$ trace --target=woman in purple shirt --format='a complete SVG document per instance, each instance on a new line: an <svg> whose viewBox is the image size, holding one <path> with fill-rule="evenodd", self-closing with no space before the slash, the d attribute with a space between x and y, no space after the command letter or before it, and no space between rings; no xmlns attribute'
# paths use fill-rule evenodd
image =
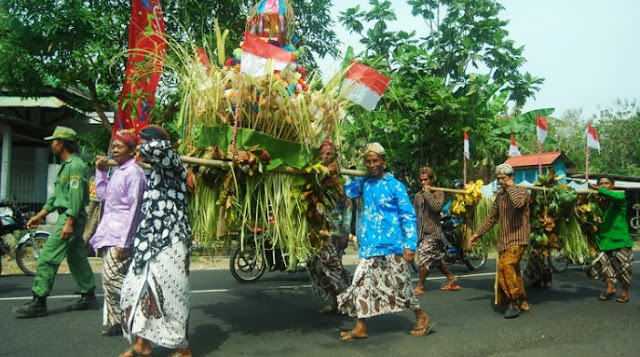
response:
<svg viewBox="0 0 640 357"><path fill-rule="evenodd" d="M134 159L137 143L137 136L133 133L121 130L116 133L111 144L111 152L118 165L112 175L108 178L107 164L108 158L104 156L96 156L96 170L95 189L98 197L103 206L103 215L94 235L89 241L95 250L100 252L103 258L102 279L104 294L104 305L103 324L108 327L100 333L104 336L113 336L122 335L120 296L123 281L131 262L131 252L132 239L137 227L139 218L141 199L146 186L146 177L140 166L136 164Z"/></svg>

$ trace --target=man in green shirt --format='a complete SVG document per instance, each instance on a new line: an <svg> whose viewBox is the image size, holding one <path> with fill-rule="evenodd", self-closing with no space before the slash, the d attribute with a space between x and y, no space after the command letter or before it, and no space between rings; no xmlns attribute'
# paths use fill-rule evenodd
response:
<svg viewBox="0 0 640 357"><path fill-rule="evenodd" d="M632 277L633 254L632 249L633 243L629 235L627 219L627 206L625 193L620 191L614 191L614 179L607 175L603 175L598 181L598 186L590 185L592 189L597 190L605 199L604 213L597 237L598 253L589 270L589 275L597 279L602 278L606 284L606 290L597 298L602 301L608 300L616 294L615 282L620 281L622 285L622 291L620 296L616 298L616 302L625 303L629 301L629 288Z"/></svg>
<svg viewBox="0 0 640 357"><path fill-rule="evenodd" d="M69 128L58 126L52 136L44 138L50 140L52 153L60 158L63 163L56 177L54 193L49 197L42 210L27 222L27 227L32 228L38 225L43 218L51 212L56 211L59 215L54 230L43 247L39 256L37 270L34 284L32 288L33 300L18 308L13 310L18 317L38 317L47 315L46 299L52 289L59 266L66 257L71 273L77 284L77 292L82 296L70 309L74 310L97 309L97 301L94 293L95 287L95 281L93 273L86 256L85 245L82 235L86 220L85 207L88 203L88 184L86 166L82 159L76 155L78 148L75 131Z"/></svg>

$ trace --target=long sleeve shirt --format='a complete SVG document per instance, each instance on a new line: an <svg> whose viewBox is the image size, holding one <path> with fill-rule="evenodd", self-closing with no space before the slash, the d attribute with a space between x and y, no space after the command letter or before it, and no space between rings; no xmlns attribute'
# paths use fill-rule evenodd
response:
<svg viewBox="0 0 640 357"><path fill-rule="evenodd" d="M420 240L427 239L432 240L440 238L442 232L441 223L441 213L444 202L444 193L440 191L436 191L432 192L428 191L420 191L414 196L413 205L417 215L417 223Z"/></svg>
<svg viewBox="0 0 640 357"><path fill-rule="evenodd" d="M146 177L140 166L136 164L134 159L131 159L116 168L111 177L107 177L107 171L96 170L95 190L99 200L103 205L103 214L99 224L90 242L95 249L107 246L130 247L140 216L141 199L146 186Z"/></svg>
<svg viewBox="0 0 640 357"><path fill-rule="evenodd" d="M50 212L59 209L64 210L64 214L77 220L80 217L86 217L85 207L89 202L89 191L86 165L82 159L75 154L71 154L65 161L60 168L55 181L53 194L49 196L43 208Z"/></svg>
<svg viewBox="0 0 640 357"><path fill-rule="evenodd" d="M357 234L360 247L359 254L360 258L368 258L393 254L402 254L405 248L415 251L417 243L417 234L416 215L405 186L387 172L382 178L376 179L368 177L361 177L354 180L345 185L345 195L349 198L363 198L363 210L359 213Z"/></svg>
<svg viewBox="0 0 640 357"><path fill-rule="evenodd" d="M499 222L498 243L498 251L501 253L511 246L518 245L528 245L530 242L530 235L531 231L529 217L529 195L525 187L510 186L503 190L498 191L489 215L476 231L479 236L481 236L490 230L496 222Z"/></svg>
<svg viewBox="0 0 640 357"><path fill-rule="evenodd" d="M609 198L610 204L603 214L602 221L597 238L598 247L601 251L617 249L621 248L632 247L633 243L629 235L627 219L627 206L625 193L608 190L603 188L599 188L598 192L603 195Z"/></svg>

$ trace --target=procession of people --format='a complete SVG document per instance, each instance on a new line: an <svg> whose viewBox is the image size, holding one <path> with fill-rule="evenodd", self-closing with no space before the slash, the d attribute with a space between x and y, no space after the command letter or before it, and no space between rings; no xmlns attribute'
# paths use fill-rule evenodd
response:
<svg viewBox="0 0 640 357"><path fill-rule="evenodd" d="M192 238L188 212L187 172L172 144L168 133L160 126L148 125L137 135L127 131L116 131L111 143L111 155L117 166L109 171L106 156L96 156L96 192L104 212L96 231L89 242L103 258L102 279L104 295L103 336L125 335L132 344L120 357L152 355L152 343L175 350L173 356L192 356L188 340L189 300L189 259ZM413 336L426 336L435 327L416 296L425 295L425 280L431 268L436 267L447 279L441 290L453 292L462 288L443 260L438 241L441 235L440 216L445 201L443 192L434 189L435 171L428 167L421 167L418 177L422 188L411 201L405 185L386 170L387 157L385 148L373 141L364 148L363 157L366 176L353 179L344 186L344 196L338 197L334 208L326 213L331 229L309 266L313 292L330 302L320 314L344 314L355 318L355 327L339 334L339 341L348 342L368 338L367 320L375 316L409 310L415 314L415 321L408 331ZM66 256L81 297L70 309L77 310L98 308L95 292L95 280L87 259L81 233L86 218L83 207L87 204L87 177L84 163L76 154L78 149L74 130L59 126L49 138L52 152L64 161L56 181L56 189L40 212L28 221L29 228L35 226L50 212L57 212L59 216L54 233L44 246L33 287L33 300L14 310L17 317L38 317L47 315L46 301L60 263ZM498 243L496 304L505 305L504 318L514 318L530 308L519 264L530 242L530 198L527 188L515 185L513 168L505 163L494 168L499 188L489 214L468 240L474 244L495 225L499 224ZM598 236L597 254L589 270L590 277L604 280L607 289L597 298L603 301L615 297L617 302L628 303L632 272L632 242L627 232L625 193L616 190L613 178L605 175L592 187L605 199L605 212ZM349 240L351 218L347 199L362 199L362 207L358 211L357 238L359 261L352 276L344 266L342 257ZM336 145L326 140L319 147L320 160L335 183L339 174ZM415 259L419 268L418 283L413 286L407 266ZM141 161L152 165L147 174L135 163L136 150ZM621 282L621 295L616 296L615 282Z"/></svg>

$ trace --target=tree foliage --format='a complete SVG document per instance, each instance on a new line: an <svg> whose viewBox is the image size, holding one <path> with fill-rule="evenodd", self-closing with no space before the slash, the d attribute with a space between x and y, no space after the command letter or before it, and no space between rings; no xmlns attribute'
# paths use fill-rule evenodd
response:
<svg viewBox="0 0 640 357"><path fill-rule="evenodd" d="M108 127L104 111L113 110L117 104L124 74L125 56L128 46L128 27L132 0L0 0L0 87L6 88L13 93L29 96L39 95L41 87L45 85L63 88L78 88L88 94L91 99L93 109L102 117L104 125ZM215 49L214 22L217 17L221 28L230 30L227 44L228 50L237 47L245 27L247 12L258 1L252 0L203 1L193 0L162 0L161 5L164 11L167 35L178 41L192 41L199 44L210 43ZM299 21L298 34L310 51L304 59L309 67L315 67L315 57L336 54L337 37L331 29L332 23L328 13L332 0L291 0ZM166 98L160 98L157 105L162 109L163 104L172 103ZM168 91L159 93L160 97L173 94Z"/></svg>
<svg viewBox="0 0 640 357"><path fill-rule="evenodd" d="M414 33L389 31L388 22L396 18L389 0L370 0L368 11L355 6L341 13L339 20L347 30L361 36L360 42L366 46L360 58L391 77L392 81L384 100L376 111L370 113L359 111L353 113L353 125L344 131L350 136L349 143L376 140L387 146L392 154L392 164L394 172L406 178L415 176L418 166L428 165L435 168L444 177L450 179L461 176L462 130L467 129L471 138L472 154L472 165L479 169L478 175L485 175L486 167L505 157L496 154L506 152L509 134L496 134L493 129L507 123L506 115L511 104L517 114L526 101L536 93L543 80L521 71L525 59L522 55L523 47L518 47L509 37L504 25L508 24L498 17L503 7L495 0L408 0L414 16L424 21L428 33L421 38Z"/></svg>

